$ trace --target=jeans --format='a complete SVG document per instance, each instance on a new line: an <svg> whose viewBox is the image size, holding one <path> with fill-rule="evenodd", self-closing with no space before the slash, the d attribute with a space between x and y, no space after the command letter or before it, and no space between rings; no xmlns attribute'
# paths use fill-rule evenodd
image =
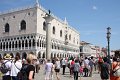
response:
<svg viewBox="0 0 120 80"><path fill-rule="evenodd" d="M64 76L65 72L66 65L63 65L63 74Z"/></svg>
<svg viewBox="0 0 120 80"><path fill-rule="evenodd" d="M11 76L9 75L5 75L1 78L4 78L1 80L11 80Z"/></svg>
<svg viewBox="0 0 120 80"><path fill-rule="evenodd" d="M12 80L19 80L17 76L12 76Z"/></svg>
<svg viewBox="0 0 120 80"><path fill-rule="evenodd" d="M83 76L88 77L88 70L89 72L88 68L84 68L84 71L85 75Z"/></svg>
<svg viewBox="0 0 120 80"><path fill-rule="evenodd" d="M74 71L74 80L78 80L78 71Z"/></svg>

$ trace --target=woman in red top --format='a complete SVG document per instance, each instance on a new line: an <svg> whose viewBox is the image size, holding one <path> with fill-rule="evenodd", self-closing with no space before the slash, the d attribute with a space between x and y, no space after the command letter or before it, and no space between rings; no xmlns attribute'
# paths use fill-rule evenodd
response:
<svg viewBox="0 0 120 80"><path fill-rule="evenodd" d="M70 74L72 77L73 73L73 66L75 62L74 63L74 59L73 58L70 64Z"/></svg>
<svg viewBox="0 0 120 80"><path fill-rule="evenodd" d="M117 58L115 57L113 57L112 68L111 72L110 73L110 80L120 80L120 77L113 76L112 74L112 70L114 70L118 64L120 64L118 61L117 63Z"/></svg>

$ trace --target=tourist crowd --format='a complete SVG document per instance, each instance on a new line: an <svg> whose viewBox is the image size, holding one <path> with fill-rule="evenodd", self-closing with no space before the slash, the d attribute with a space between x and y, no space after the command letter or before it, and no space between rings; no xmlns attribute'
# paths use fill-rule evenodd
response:
<svg viewBox="0 0 120 80"><path fill-rule="evenodd" d="M71 79L73 76L74 80L78 80L78 76L85 77L92 77L93 75L93 71L98 71L99 75L100 73L101 80L120 80L120 59L116 57L111 57L111 59L109 59L106 57L99 57L97 58L92 56L90 57L85 57L81 56L80 58L76 57L77 58L73 57L59 58L58 57L50 59L44 59L46 58L40 59L35 56L33 52L31 52L27 54L26 58L21 58L19 53L16 53L15 57L12 55L8 54L8 53L3 56L4 57L0 59L0 71L3 72L2 80L34 80L35 73L39 73L40 67L40 65L44 65L44 70L45 80L53 80L53 73L55 72L57 80L63 80L60 77L60 70L62 70L62 75L66 75L66 68L70 69L69 70L70 75ZM2 66L5 64L5 66L8 71L6 73Z"/></svg>

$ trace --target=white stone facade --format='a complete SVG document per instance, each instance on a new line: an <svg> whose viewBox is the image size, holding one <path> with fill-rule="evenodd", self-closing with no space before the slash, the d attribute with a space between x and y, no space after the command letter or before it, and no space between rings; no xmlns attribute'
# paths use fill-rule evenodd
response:
<svg viewBox="0 0 120 80"><path fill-rule="evenodd" d="M0 54L9 53L17 54L15 53L17 52L21 53L22 57L23 55L29 52L33 52L40 58L45 58L46 48L46 28L45 19L43 18L47 12L44 8L37 6L32 6L34 7L24 8L26 9L17 10L0 14ZM78 54L79 52L79 46L80 36L79 32L67 24L66 20L64 21L61 20L56 17L52 14L51 14L54 18L51 22L51 53L51 57L68 57L74 55L74 56Z"/></svg>

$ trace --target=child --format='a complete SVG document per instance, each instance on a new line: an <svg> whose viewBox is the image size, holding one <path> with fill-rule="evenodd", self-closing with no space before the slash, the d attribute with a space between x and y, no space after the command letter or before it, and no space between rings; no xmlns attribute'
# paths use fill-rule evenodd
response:
<svg viewBox="0 0 120 80"><path fill-rule="evenodd" d="M80 72L80 76L83 76L83 67L81 65L79 71Z"/></svg>

